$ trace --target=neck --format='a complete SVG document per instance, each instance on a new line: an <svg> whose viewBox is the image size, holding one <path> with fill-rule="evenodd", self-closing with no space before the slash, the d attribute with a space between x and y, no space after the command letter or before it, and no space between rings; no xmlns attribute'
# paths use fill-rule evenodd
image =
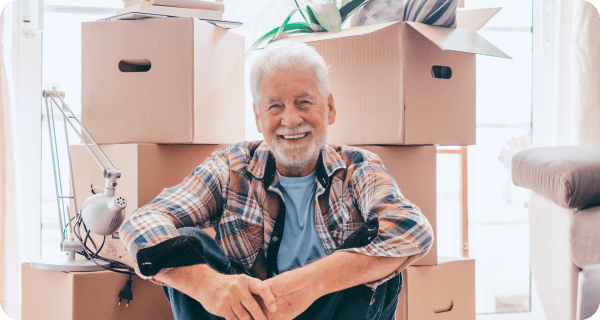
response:
<svg viewBox="0 0 600 320"><path fill-rule="evenodd" d="M317 161L315 160L308 165L303 167L295 167L285 166L278 163L276 163L276 168L280 175L287 177L304 177L309 175L316 170L316 165Z"/></svg>

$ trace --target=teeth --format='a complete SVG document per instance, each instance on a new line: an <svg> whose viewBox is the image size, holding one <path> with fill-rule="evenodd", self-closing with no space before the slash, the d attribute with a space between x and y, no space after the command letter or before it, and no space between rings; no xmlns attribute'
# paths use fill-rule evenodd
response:
<svg viewBox="0 0 600 320"><path fill-rule="evenodd" d="M287 140L292 140L299 139L304 137L309 133L301 133L303 134L291 135L283 135L283 138Z"/></svg>

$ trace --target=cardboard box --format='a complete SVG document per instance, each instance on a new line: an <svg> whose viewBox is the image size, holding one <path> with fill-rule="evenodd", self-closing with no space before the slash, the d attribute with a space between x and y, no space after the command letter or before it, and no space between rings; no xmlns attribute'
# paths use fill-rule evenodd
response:
<svg viewBox="0 0 600 320"><path fill-rule="evenodd" d="M222 20L223 12L219 11L207 10L171 7L165 6L152 5L143 1L142 3L135 4L116 11L116 14L122 14L132 12L148 13L152 14L156 14L180 17L192 17L204 19Z"/></svg>
<svg viewBox="0 0 600 320"><path fill-rule="evenodd" d="M415 262L413 265L434 265L438 264L437 248L437 198L436 175L436 166L437 152L435 146L360 146L360 148L367 150L376 154L382 159L385 167L389 170L404 196L411 202L418 206L430 223L433 229L435 238L431 248L427 255Z"/></svg>
<svg viewBox="0 0 600 320"><path fill-rule="evenodd" d="M135 210L151 201L165 189L181 183L190 173L216 150L225 145L167 145L145 144L121 144L117 145L100 145L101 148L116 168L121 170L121 178L117 179L116 194L124 196L128 202L125 211L126 218L130 216ZM84 145L72 145L71 152L74 180L78 210L80 210L85 200L93 195L90 191L91 186L98 186L104 188L106 181L101 170ZM122 262L133 268L133 262L117 233L106 237L106 241L101 253L103 257ZM103 237L95 234L91 237L97 245L101 245ZM99 193L104 192L100 189L95 187L94 192Z"/></svg>
<svg viewBox="0 0 600 320"><path fill-rule="evenodd" d="M134 143L178 143L223 144L238 142L244 140L244 37L195 18L180 18L82 22L82 122L97 142L101 144Z"/></svg>
<svg viewBox="0 0 600 320"><path fill-rule="evenodd" d="M183 8L188 8L206 10L225 12L225 5L219 1L217 2L209 0L124 0L124 8L138 4L145 4L157 6L165 6Z"/></svg>
<svg viewBox="0 0 600 320"><path fill-rule="evenodd" d="M119 302L118 295L126 283L127 275L108 271L90 272L66 272L39 270L31 268L29 263L22 263L22 320L101 320L126 319L165 320L174 318L170 306L160 286L143 280L136 276L132 277L132 291L133 299L127 308L127 301Z"/></svg>
<svg viewBox="0 0 600 320"><path fill-rule="evenodd" d="M319 52L330 67L329 71L330 89L338 111L335 123L329 128L328 142L333 144L372 145L421 145L430 144L453 145L474 145L476 141L475 54L503 57L509 57L475 32L489 20L500 8L458 12L458 28L442 28L414 22L391 22L351 28L335 33L316 33L293 37L289 40L304 42L312 46Z"/></svg>
<svg viewBox="0 0 600 320"><path fill-rule="evenodd" d="M397 320L476 320L475 291L475 260L464 258L440 258L439 264L435 266L410 266L403 271L404 286L399 296L399 301L396 316Z"/></svg>

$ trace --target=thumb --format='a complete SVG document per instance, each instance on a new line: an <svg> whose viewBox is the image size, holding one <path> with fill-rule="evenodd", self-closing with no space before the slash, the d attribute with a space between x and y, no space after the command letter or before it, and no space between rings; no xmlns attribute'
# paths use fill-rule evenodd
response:
<svg viewBox="0 0 600 320"><path fill-rule="evenodd" d="M257 295L261 297L264 303L267 308L271 313L276 311L276 303L273 295L269 287L262 281L258 279L253 278L249 280L249 288L252 293Z"/></svg>

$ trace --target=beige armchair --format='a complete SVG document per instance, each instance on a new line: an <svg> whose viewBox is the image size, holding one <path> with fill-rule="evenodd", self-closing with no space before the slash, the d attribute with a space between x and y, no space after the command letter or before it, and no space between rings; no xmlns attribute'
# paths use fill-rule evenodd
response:
<svg viewBox="0 0 600 320"><path fill-rule="evenodd" d="M600 146L567 146L557 147L532 148L516 154L512 160L512 176L514 184L533 190L529 205L529 217L532 273L536 282L542 306L547 320L572 320L587 319L595 313L600 303Z"/></svg>

